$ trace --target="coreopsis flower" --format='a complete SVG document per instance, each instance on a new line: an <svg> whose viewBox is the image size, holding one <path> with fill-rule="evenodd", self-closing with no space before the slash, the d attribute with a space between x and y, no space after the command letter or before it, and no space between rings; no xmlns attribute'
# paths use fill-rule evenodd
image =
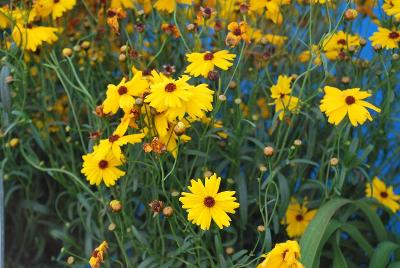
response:
<svg viewBox="0 0 400 268"><path fill-rule="evenodd" d="M276 35L272 34L266 34L261 38L261 42L265 44L268 43L273 45L277 47L282 47L285 43L287 39L287 37L285 36Z"/></svg>
<svg viewBox="0 0 400 268"><path fill-rule="evenodd" d="M310 57L314 57L314 61L313 61L315 65L320 65L322 64L321 53L319 48L317 45L313 45L312 44L311 49L301 52L298 57L299 61L305 63L303 62L307 62L312 58Z"/></svg>
<svg viewBox="0 0 400 268"><path fill-rule="evenodd" d="M11 22L12 21L8 18L11 17L12 17L12 12L7 5L3 5L5 6L0 7L0 29L4 29L10 26Z"/></svg>
<svg viewBox="0 0 400 268"><path fill-rule="evenodd" d="M392 16L397 20L400 20L400 0L385 0L382 6L382 8L387 15Z"/></svg>
<svg viewBox="0 0 400 268"><path fill-rule="evenodd" d="M162 136L160 134L159 141L160 143L165 145L165 149L172 154L173 157L176 158L178 153L178 140L179 140L183 143L185 143L191 140L191 137L190 137L186 135L177 135L174 130L174 125L170 125L168 129L166 135Z"/></svg>
<svg viewBox="0 0 400 268"><path fill-rule="evenodd" d="M287 242L281 243L276 244L274 248L268 253L263 255L264 259L263 262L258 265L257 268L278 268L282 267L293 268L304 268L304 267L299 260L301 256L300 251L300 247L297 241L288 240Z"/></svg>
<svg viewBox="0 0 400 268"><path fill-rule="evenodd" d="M133 9L134 7L134 1L130 0L111 0L110 8L112 9L116 9L120 8L125 9Z"/></svg>
<svg viewBox="0 0 400 268"><path fill-rule="evenodd" d="M328 118L328 122L332 124L338 125L342 121L347 114L352 125L356 126L364 124L366 120L372 121L372 118L369 112L366 108L371 109L379 113L381 110L375 106L363 100L372 95L365 91L361 91L360 88L353 88L345 90L341 90L337 88L329 86L325 86L324 89L325 95L321 101L320 110L325 113Z"/></svg>
<svg viewBox="0 0 400 268"><path fill-rule="evenodd" d="M246 42L250 42L250 37L247 32L248 30L248 26L246 22L243 21L239 23L235 22L233 22L229 23L228 27L229 32L226 38L226 44L232 47L234 47L242 40Z"/></svg>
<svg viewBox="0 0 400 268"><path fill-rule="evenodd" d="M281 5L285 5L290 4L291 0L250 0L250 4L249 7L251 11L261 13L265 10L265 15L267 19L271 20L274 24L278 24L278 25L282 24L283 20L283 17L281 11Z"/></svg>
<svg viewBox="0 0 400 268"><path fill-rule="evenodd" d="M190 74L196 77L200 76L207 77L210 71L214 70L215 66L223 70L226 70L233 65L232 61L234 60L236 56L235 54L231 54L226 50L222 50L214 53L209 51L202 53L194 53L186 54L187 59L190 63L187 67L185 72Z"/></svg>
<svg viewBox="0 0 400 268"><path fill-rule="evenodd" d="M154 8L159 11L166 11L169 13L173 13L176 8L177 4L183 4L190 5L192 4L192 0L159 0L154 4Z"/></svg>
<svg viewBox="0 0 400 268"><path fill-rule="evenodd" d="M191 181L191 186L187 186L190 192L182 192L182 195L179 199L182 204L182 207L188 211L188 220L199 226L203 230L209 230L212 218L220 229L230 226L230 222L231 220L227 213L235 213L235 209L239 207L239 203L236 202L235 191L230 191L218 192L221 180L215 173L210 177L205 177L205 185L199 178L197 181L193 179Z"/></svg>
<svg viewBox="0 0 400 268"><path fill-rule="evenodd" d="M98 185L103 181L106 186L109 187L115 185L116 182L121 176L125 175L125 172L117 168L123 164L121 160L115 157L112 151L106 154L97 154L96 150L97 148L96 146L93 152L82 156L84 162L81 171L84 174L91 185L95 184Z"/></svg>
<svg viewBox="0 0 400 268"><path fill-rule="evenodd" d="M342 31L340 31L328 37L323 41L323 49L327 58L331 60L336 60L345 57L346 53L351 49L353 51L360 47L360 36L356 35L349 34Z"/></svg>
<svg viewBox="0 0 400 268"><path fill-rule="evenodd" d="M317 211L316 209L308 210L306 201L304 201L302 205L295 200L293 198L291 202L288 207L286 213L283 223L287 225L286 230L287 233L290 238L299 237L303 234L309 223L314 218Z"/></svg>
<svg viewBox="0 0 400 268"><path fill-rule="evenodd" d="M135 97L141 96L149 87L148 81L142 77L142 72L139 71L135 73L133 78L127 82L124 77L118 85L109 84L107 88L106 96L107 96L103 103L103 112L115 114L119 108L130 108L135 102Z"/></svg>
<svg viewBox="0 0 400 268"><path fill-rule="evenodd" d="M58 31L58 29L53 27L35 26L30 23L26 25L18 23L13 27L12 36L14 41L17 45L23 49L29 50L35 52L39 46L40 46L44 43L52 44L58 40L58 36L56 34Z"/></svg>
<svg viewBox="0 0 400 268"><path fill-rule="evenodd" d="M126 13L123 9L119 8L111 8L107 10L107 24L110 26L114 33L119 33L119 20L122 19L126 18L127 14Z"/></svg>
<svg viewBox="0 0 400 268"><path fill-rule="evenodd" d="M128 144L133 144L141 142L145 135L144 133L125 135L129 125L130 121L128 120L123 120L118 126L111 136L107 139L101 140L96 150L96 154L101 155L106 155L111 151L117 159L123 159L123 155L121 150L121 146Z"/></svg>
<svg viewBox="0 0 400 268"><path fill-rule="evenodd" d="M176 25L169 23L163 23L161 26L161 30L166 33L166 34L171 35L176 38L178 38L180 37L180 33Z"/></svg>
<svg viewBox="0 0 400 268"><path fill-rule="evenodd" d="M105 241L103 241L93 252L91 257L89 261L91 268L100 268L100 266L104 261L104 256L106 252L108 249L108 243Z"/></svg>
<svg viewBox="0 0 400 268"><path fill-rule="evenodd" d="M372 46L380 45L382 48L387 49L392 49L397 48L399 47L400 37L400 31L394 29L392 30L387 29L382 27L378 27L378 31L373 34L369 39L372 43Z"/></svg>
<svg viewBox="0 0 400 268"><path fill-rule="evenodd" d="M277 84L271 87L271 96L274 100L275 108L275 112L279 114L279 119L281 120L285 117L285 112L287 111L291 112L296 110L298 106L299 100L297 97L291 95L292 90L291 86L291 82L292 78L281 74L278 78Z"/></svg>
<svg viewBox="0 0 400 268"><path fill-rule="evenodd" d="M52 19L56 19L60 17L67 11L72 9L76 4L76 0L36 0L33 5L31 11L29 15L30 16L30 20L32 20L36 17L38 17L45 18L51 14L52 18Z"/></svg>
<svg viewBox="0 0 400 268"><path fill-rule="evenodd" d="M393 186L389 186L385 185L385 183L377 177L374 177L372 181L372 186L371 183L367 183L366 186L365 193L367 197L371 197L377 200L378 202L387 207L394 213L395 213L400 210L400 205L399 203L400 199L400 195L396 195L393 190Z"/></svg>

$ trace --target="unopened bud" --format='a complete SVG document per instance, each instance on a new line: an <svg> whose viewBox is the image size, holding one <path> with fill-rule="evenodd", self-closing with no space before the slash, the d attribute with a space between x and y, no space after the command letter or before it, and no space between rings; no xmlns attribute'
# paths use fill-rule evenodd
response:
<svg viewBox="0 0 400 268"><path fill-rule="evenodd" d="M274 148L270 146L266 146L268 147L265 147L263 151L265 156L272 156L274 153Z"/></svg>

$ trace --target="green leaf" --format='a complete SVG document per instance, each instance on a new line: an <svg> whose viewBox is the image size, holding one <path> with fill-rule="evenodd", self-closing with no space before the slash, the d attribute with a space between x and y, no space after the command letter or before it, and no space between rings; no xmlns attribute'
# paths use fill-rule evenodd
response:
<svg viewBox="0 0 400 268"><path fill-rule="evenodd" d="M386 230L379 216L372 210L370 205L367 203L365 199L361 199L361 200L354 201L354 205L358 207L364 214L370 223L379 241L383 241L388 239L387 231Z"/></svg>
<svg viewBox="0 0 400 268"><path fill-rule="evenodd" d="M341 229L354 239L358 244L369 256L373 253L374 249L373 248L364 237L361 233L354 225L350 224L347 224L343 225L339 228Z"/></svg>
<svg viewBox="0 0 400 268"><path fill-rule="evenodd" d="M350 200L340 198L336 198L331 200L322 206L318 211L314 219L310 223L307 228L300 241L300 243L302 254L301 263L306 267L314 267L314 263L319 259L319 255L317 255L317 251L321 244L322 239L332 217L338 209L351 202Z"/></svg>
<svg viewBox="0 0 400 268"><path fill-rule="evenodd" d="M386 241L379 243L377 247L372 256L369 266L369 268L386 268L390 261L390 259L395 250L397 250L400 246L400 245L394 243L389 241Z"/></svg>
<svg viewBox="0 0 400 268"><path fill-rule="evenodd" d="M335 239L334 239L332 244L333 254L333 268L347 268L348 266L345 258L340 248L340 231L337 231L336 234Z"/></svg>

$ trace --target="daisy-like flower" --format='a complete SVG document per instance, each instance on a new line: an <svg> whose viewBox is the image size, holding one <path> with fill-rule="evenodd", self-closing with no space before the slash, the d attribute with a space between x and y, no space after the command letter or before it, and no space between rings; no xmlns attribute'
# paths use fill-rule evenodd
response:
<svg viewBox="0 0 400 268"><path fill-rule="evenodd" d="M233 22L229 23L228 27L229 32L226 38L226 44L232 47L235 47L242 39L246 42L250 42L250 37L248 34L248 26L246 22L243 21L239 23L235 22Z"/></svg>
<svg viewBox="0 0 400 268"><path fill-rule="evenodd" d="M275 106L275 112L279 114L279 119L282 120L285 115L285 111L291 112L296 110L298 106L299 100L297 97L291 95L292 90L291 86L291 82L292 78L281 74L278 78L277 84L271 87L271 96L274 100Z"/></svg>
<svg viewBox="0 0 400 268"><path fill-rule="evenodd" d="M76 4L76 0L38 0L34 2L31 13L29 14L31 22L35 17L39 17L44 18L50 15L51 13L52 18L55 19L60 17L67 11L72 9Z"/></svg>
<svg viewBox="0 0 400 268"><path fill-rule="evenodd" d="M107 187L113 186L116 182L121 176L125 175L125 172L117 168L123 164L121 160L115 157L112 151L111 151L105 155L97 154L96 149L99 147L95 147L93 152L82 156L84 162L81 171L84 174L92 186L94 184L99 185L103 181Z"/></svg>
<svg viewBox="0 0 400 268"><path fill-rule="evenodd" d="M387 15L392 16L397 20L400 20L400 0L385 0L383 6L382 4L382 8Z"/></svg>
<svg viewBox="0 0 400 268"><path fill-rule="evenodd" d="M103 103L103 110L105 114L110 113L115 114L119 108L128 108L132 107L135 102L135 98L143 94L147 90L149 86L147 80L143 79L141 71L135 73L134 77L127 82L124 77L118 85L109 84L107 88L106 96L107 96Z"/></svg>
<svg viewBox="0 0 400 268"><path fill-rule="evenodd" d="M166 11L169 13L173 13L176 8L176 5L179 4L183 4L190 5L192 4L192 0L159 0L154 4L154 8L160 11Z"/></svg>
<svg viewBox="0 0 400 268"><path fill-rule="evenodd" d="M30 51L35 52L39 46L40 46L44 43L52 44L58 40L58 36L56 34L58 31L58 29L53 27L35 26L30 23L25 25L18 23L13 27L12 35L13 39L18 46L22 48Z"/></svg>
<svg viewBox="0 0 400 268"><path fill-rule="evenodd" d="M286 36L282 36L271 34L267 34L262 37L261 42L265 44L268 43L273 45L277 47L282 47L285 43L287 39L287 37Z"/></svg>
<svg viewBox="0 0 400 268"><path fill-rule="evenodd" d="M93 252L91 257L89 261L91 268L99 268L100 266L104 261L104 256L106 252L108 249L108 243L105 241L103 241Z"/></svg>
<svg viewBox="0 0 400 268"><path fill-rule="evenodd" d="M314 57L314 64L317 65L321 65L322 63L321 55L319 47L316 45L312 45L311 48L311 52L310 50L306 50L300 53L298 57L299 61L304 62L302 63L307 62L309 61L311 57Z"/></svg>
<svg viewBox="0 0 400 268"><path fill-rule="evenodd" d="M341 90L337 88L329 86L325 86L324 89L325 94L321 102L320 106L320 110L325 113L328 118L328 122L332 124L338 125L342 121L347 114L353 127L364 124L366 120L372 121L372 118L369 112L366 108L371 109L379 113L381 110L375 106L363 100L372 95L365 91L361 91L360 88L353 88L345 90Z"/></svg>
<svg viewBox="0 0 400 268"><path fill-rule="evenodd" d="M236 56L235 54L231 54L226 50L222 50L214 53L209 51L202 53L194 53L186 54L187 59L190 63L187 67L185 72L190 74L196 77L200 76L207 77L210 71L214 70L215 66L225 71L234 64L232 62Z"/></svg>
<svg viewBox="0 0 400 268"><path fill-rule="evenodd" d="M288 240L287 242L281 243L276 244L274 248L268 253L263 255L264 261L257 266L257 268L279 268L283 267L288 268L304 268L304 267L299 260L301 256L300 247L297 241Z"/></svg>
<svg viewBox="0 0 400 268"><path fill-rule="evenodd" d="M283 17L281 11L281 5L285 5L290 4L290 0L251 0L250 3L250 10L253 11L260 13L264 11L265 8L266 10L265 15L267 19L271 20L274 23L280 25L283 21Z"/></svg>
<svg viewBox="0 0 400 268"><path fill-rule="evenodd" d="M133 9L134 7L134 1L130 0L111 0L110 8L115 9L121 8L124 9Z"/></svg>
<svg viewBox="0 0 400 268"><path fill-rule="evenodd" d="M235 209L239 207L239 203L236 202L236 198L234 197L235 191L226 191L218 193L221 180L215 173L210 177L205 177L205 186L200 179L197 180L191 179L191 186L187 186L191 193L183 192L179 200L183 204L182 207L188 211L188 220L199 226L203 230L209 230L212 218L220 229L230 226L230 222L231 220L227 213L235 213Z"/></svg>
<svg viewBox="0 0 400 268"><path fill-rule="evenodd" d="M360 36L356 35L349 34L342 31L339 31L333 35L326 38L323 42L323 49L327 58L331 60L336 60L345 57L346 53L351 49L353 51L360 47Z"/></svg>
<svg viewBox="0 0 400 268"><path fill-rule="evenodd" d="M283 223L287 225L286 230L287 233L290 238L299 237L303 234L309 223L314 218L317 211L316 209L308 210L306 201L301 204L296 201L293 198L291 203L288 207L286 213Z"/></svg>
<svg viewBox="0 0 400 268"><path fill-rule="evenodd" d="M192 94L189 90L192 87L186 82L191 78L185 75L177 80L175 80L153 70L152 72L153 82L150 88L150 94L146 96L145 100L149 105L157 110L157 112L163 112L170 108L178 108L183 107L184 103L188 101Z"/></svg>
<svg viewBox="0 0 400 268"><path fill-rule="evenodd" d="M120 147L129 143L130 144L140 143L145 135L144 133L125 135L129 125L130 121L129 119L122 121L118 126L111 136L107 139L101 140L97 148L96 153L98 155L107 155L111 151L117 159L123 159L123 155Z"/></svg>
<svg viewBox="0 0 400 268"><path fill-rule="evenodd" d="M366 186L365 193L367 197L371 197L377 200L378 202L387 207L394 213L395 213L400 210L400 206L399 202L400 198L400 195L396 195L393 190L393 186L386 186L384 182L377 177L374 177L372 181L372 186L371 183L367 183Z"/></svg>
<svg viewBox="0 0 400 268"><path fill-rule="evenodd" d="M369 39L372 43L372 46L380 45L382 48L389 49L399 48L400 36L400 31L394 30L396 29L390 30L382 27L378 27L378 31L373 34Z"/></svg>

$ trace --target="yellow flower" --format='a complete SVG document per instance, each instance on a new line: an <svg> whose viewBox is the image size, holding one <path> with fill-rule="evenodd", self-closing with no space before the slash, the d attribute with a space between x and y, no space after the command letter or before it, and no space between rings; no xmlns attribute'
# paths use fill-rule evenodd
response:
<svg viewBox="0 0 400 268"><path fill-rule="evenodd" d="M298 57L300 62L308 62L313 55L314 58L314 64L317 65L322 65L321 54L317 45L312 45L311 48L311 52L310 50L306 50L300 53Z"/></svg>
<svg viewBox="0 0 400 268"><path fill-rule="evenodd" d="M257 266L257 268L305 268L299 261L300 257L300 247L297 241L288 240L287 242L281 243L276 244L274 248L268 254L264 254L263 257L265 257L264 261Z"/></svg>
<svg viewBox="0 0 400 268"><path fill-rule="evenodd" d="M345 53L349 51L350 47L354 52L360 45L360 37L357 35L352 35L347 33L340 31L328 37L323 41L323 49L327 58L331 60L336 60L346 55Z"/></svg>
<svg viewBox="0 0 400 268"><path fill-rule="evenodd" d="M50 15L51 14L53 19L59 18L60 17L67 11L72 9L76 4L76 0L38 0L34 2L31 12L29 15L30 19L28 20L30 21L34 20L35 17L39 17L44 18Z"/></svg>
<svg viewBox="0 0 400 268"><path fill-rule="evenodd" d="M275 99L278 99L283 97L283 95L290 95L292 91L291 86L291 84L292 78L288 76L284 75L279 75L278 80L276 85L271 86L271 97Z"/></svg>
<svg viewBox="0 0 400 268"><path fill-rule="evenodd" d="M328 122L332 124L338 125L344 118L348 114L350 121L353 126L358 126L358 124L364 124L367 119L372 121L372 117L366 107L380 113L381 110L375 106L363 100L372 95L364 91L360 91L360 88L354 88L345 90L341 90L330 86L325 86L324 91L325 95L321 101L320 110L326 114L328 118Z"/></svg>
<svg viewBox="0 0 400 268"><path fill-rule="evenodd" d="M105 155L97 154L96 149L99 147L95 147L93 152L82 156L84 161L83 166L80 172L84 174L92 186L94 184L99 185L103 180L107 187L113 186L118 179L126 173L116 167L123 165L122 164L121 160L115 157L112 151L111 151Z"/></svg>
<svg viewBox="0 0 400 268"><path fill-rule="evenodd" d="M385 0L384 5L383 3L382 8L387 15L392 16L397 20L400 20L400 0Z"/></svg>
<svg viewBox="0 0 400 268"><path fill-rule="evenodd" d="M131 0L111 0L111 3L110 8L115 9L121 8L124 9L133 9L134 7L133 1Z"/></svg>
<svg viewBox="0 0 400 268"><path fill-rule="evenodd" d="M372 41L372 46L379 45L386 49L392 49L397 48L399 47L400 35L400 31L394 30L390 30L382 27L378 27L378 31L373 34L368 40Z"/></svg>
<svg viewBox="0 0 400 268"><path fill-rule="evenodd" d="M191 184L188 188L191 193L183 192L179 200L183 204L182 207L188 211L188 220L199 226L203 230L209 230L212 218L220 229L230 226L230 222L231 220L227 213L235 213L235 209L239 207L239 203L236 202L236 198L234 197L235 191L226 191L218 193L221 180L215 173L210 177L205 177L205 186L200 179L196 180L192 179Z"/></svg>
<svg viewBox="0 0 400 268"><path fill-rule="evenodd" d="M291 96L292 89L291 88L291 82L292 78L281 74L278 78L277 84L271 87L271 96L274 100L275 106L275 112L279 114L279 119L282 120L285 114L285 111L289 111L291 112L295 110L298 106L299 99L297 97Z"/></svg>
<svg viewBox="0 0 400 268"><path fill-rule="evenodd" d="M285 216L284 223L287 224L286 231L290 238L299 237L303 234L309 223L314 217L317 211L316 209L312 210L308 210L306 200L302 205L295 200L293 198L291 203L288 207Z"/></svg>
<svg viewBox="0 0 400 268"><path fill-rule="evenodd" d="M168 13L172 13L176 9L176 5L179 4L183 4L190 5L192 4L192 0L159 0L154 4L154 8L160 11L167 11Z"/></svg>
<svg viewBox="0 0 400 268"><path fill-rule="evenodd" d="M297 97L288 95L284 95L280 98L275 100L275 113L279 113L279 119L282 120L286 114L285 112L287 111L292 112L296 111L298 107L299 100Z"/></svg>
<svg viewBox="0 0 400 268"><path fill-rule="evenodd" d="M126 81L124 77L118 85L109 84L107 88L106 98L102 105L104 105L103 110L105 114L110 113L115 114L118 110L120 108L124 109L132 107L135 102L135 98L143 94L147 90L149 86L147 80L142 78L142 72L137 72L131 80Z"/></svg>
<svg viewBox="0 0 400 268"><path fill-rule="evenodd" d="M115 158L119 159L123 159L123 155L121 151L121 146L128 144L128 143L133 144L141 142L145 134L143 133L136 134L132 134L124 136L130 123L130 119L126 119L121 122L111 136L107 139L101 140L97 148L96 152L96 156L101 155L107 155L111 151L114 155Z"/></svg>
<svg viewBox="0 0 400 268"><path fill-rule="evenodd" d="M200 76L207 77L210 71L213 71L215 66L223 70L226 70L233 65L232 61L234 60L236 56L235 54L231 54L226 50L222 50L214 53L208 51L203 53L194 53L186 54L187 59L191 64L188 65L185 72L190 74L196 77Z"/></svg>
<svg viewBox="0 0 400 268"><path fill-rule="evenodd" d="M391 186L387 187L384 182L377 177L374 177L372 181L372 186L371 188L371 183L367 183L366 186L365 193L367 197L371 197L377 200L378 202L387 207L394 213L395 213L400 210L400 206L399 202L400 198L400 195L396 195L393 191L393 187Z"/></svg>
<svg viewBox="0 0 400 268"><path fill-rule="evenodd" d="M103 241L93 252L91 257L89 261L91 268L99 268L100 266L104 261L104 255L108 249L108 243L105 241Z"/></svg>
<svg viewBox="0 0 400 268"><path fill-rule="evenodd" d="M14 27L12 34L13 39L18 46L24 49L29 50L35 52L39 46L41 46L43 42L50 44L52 44L57 41L58 38L56 34L54 34L58 32L58 29L53 27L35 26L31 24L27 24L26 26L22 24L17 23Z"/></svg>
<svg viewBox="0 0 400 268"><path fill-rule="evenodd" d="M166 150L172 154L175 159L177 157L178 149L178 140L179 138L181 142L185 143L191 140L191 137L184 135L178 136L174 131L174 126L170 126L165 135L159 137L159 141L166 146Z"/></svg>
<svg viewBox="0 0 400 268"><path fill-rule="evenodd" d="M246 42L250 42L250 36L248 33L248 26L246 22L243 21L239 23L235 22L231 22L227 27L229 31L229 32L226 38L226 44L232 47L235 47L242 39Z"/></svg>
<svg viewBox="0 0 400 268"><path fill-rule="evenodd" d="M264 43L268 43L276 46L277 47L282 47L285 43L287 39L287 37L286 36L282 36L271 34L266 34L262 39L261 41Z"/></svg>

